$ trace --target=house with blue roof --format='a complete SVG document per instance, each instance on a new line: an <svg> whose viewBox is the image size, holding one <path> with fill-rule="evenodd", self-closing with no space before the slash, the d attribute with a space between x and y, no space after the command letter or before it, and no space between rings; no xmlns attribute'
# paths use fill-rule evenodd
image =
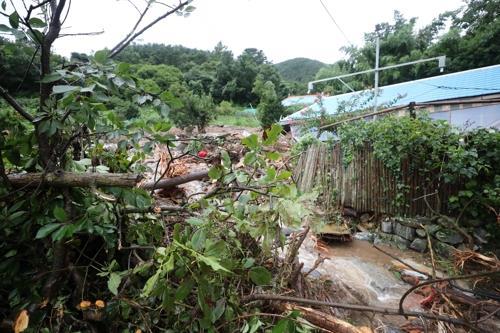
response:
<svg viewBox="0 0 500 333"><path fill-rule="evenodd" d="M500 65L486 67L449 74L380 87L377 100L377 111L366 115L368 119L373 118L374 114L390 111L397 112L398 115L408 114L410 105L414 108L428 110L431 118L446 120L456 127L467 129L482 127L488 128L493 127L500 129ZM315 95L297 96L283 100L283 105L301 100L313 100L314 102L279 121L283 125L291 125L293 136L297 136L299 126L309 119L313 119L323 116L333 116L340 113L373 109L374 103L374 89L367 90L319 98Z"/></svg>

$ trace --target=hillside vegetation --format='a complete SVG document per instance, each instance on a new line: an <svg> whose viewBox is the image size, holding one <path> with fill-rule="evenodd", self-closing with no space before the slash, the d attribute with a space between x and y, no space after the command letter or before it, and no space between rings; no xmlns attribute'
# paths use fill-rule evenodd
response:
<svg viewBox="0 0 500 333"><path fill-rule="evenodd" d="M310 59L306 58L294 58L275 64L275 66L283 78L288 81L294 81L302 83L306 83L309 81L313 80L316 75L321 68L325 66L325 64L317 60Z"/></svg>

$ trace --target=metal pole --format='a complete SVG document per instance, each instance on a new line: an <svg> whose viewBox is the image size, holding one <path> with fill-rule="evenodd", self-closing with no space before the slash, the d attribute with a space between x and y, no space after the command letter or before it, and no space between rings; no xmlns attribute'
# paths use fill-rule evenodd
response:
<svg viewBox="0 0 500 333"><path fill-rule="evenodd" d="M376 42L376 50L375 69L375 75L374 94L375 92L374 101L374 111L378 110L377 109L377 103L379 88L379 65L380 45L380 41L379 37L377 37Z"/></svg>

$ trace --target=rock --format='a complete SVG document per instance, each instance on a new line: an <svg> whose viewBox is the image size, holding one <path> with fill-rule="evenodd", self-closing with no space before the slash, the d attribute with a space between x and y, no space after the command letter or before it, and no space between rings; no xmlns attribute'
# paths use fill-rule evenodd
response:
<svg viewBox="0 0 500 333"><path fill-rule="evenodd" d="M422 253L426 251L427 249L427 240L425 239L417 238L413 240L414 241L410 244L410 248L414 250Z"/></svg>
<svg viewBox="0 0 500 333"><path fill-rule="evenodd" d="M402 250L404 250L408 248L410 244L410 241L402 237L397 235L393 235L392 239L395 246Z"/></svg>
<svg viewBox="0 0 500 333"><path fill-rule="evenodd" d="M441 226L433 224L434 225L430 225L427 229L427 231L428 231L430 235L434 235L437 231L441 230Z"/></svg>
<svg viewBox="0 0 500 333"><path fill-rule="evenodd" d="M374 239L374 245L381 245L379 244L386 245L391 244L392 240L394 235L388 234L377 234Z"/></svg>
<svg viewBox="0 0 500 333"><path fill-rule="evenodd" d="M358 240L369 241L369 242L373 242L375 237L375 234L370 232L358 232L354 234L354 238Z"/></svg>
<svg viewBox="0 0 500 333"><path fill-rule="evenodd" d="M454 247L446 243L437 241L438 242L433 243L433 248L436 253L440 256L449 259L452 257L456 250Z"/></svg>
<svg viewBox="0 0 500 333"><path fill-rule="evenodd" d="M416 229L416 233L418 237L425 238L426 238L426 231L423 229Z"/></svg>
<svg viewBox="0 0 500 333"><path fill-rule="evenodd" d="M450 244L455 245L462 243L464 240L463 236L457 232L453 230L441 230L436 232L434 236L439 240L446 243Z"/></svg>
<svg viewBox="0 0 500 333"><path fill-rule="evenodd" d="M391 234L393 231L393 222L388 220L386 220L381 222L381 231L385 233Z"/></svg>
<svg viewBox="0 0 500 333"><path fill-rule="evenodd" d="M430 217L422 216L417 216L415 219L415 221L419 224L428 225L432 224L432 219Z"/></svg>
<svg viewBox="0 0 500 333"><path fill-rule="evenodd" d="M416 238L415 237L416 233L414 228L404 225L400 223L395 223L394 228L394 233L399 236L411 241Z"/></svg>
<svg viewBox="0 0 500 333"><path fill-rule="evenodd" d="M420 228L420 221L414 218L400 218L400 217L396 219L396 222L400 223L402 225L413 228Z"/></svg>

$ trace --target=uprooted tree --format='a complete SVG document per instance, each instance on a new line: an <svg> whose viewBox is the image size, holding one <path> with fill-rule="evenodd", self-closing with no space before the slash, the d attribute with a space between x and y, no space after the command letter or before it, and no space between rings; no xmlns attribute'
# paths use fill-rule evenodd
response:
<svg viewBox="0 0 500 333"><path fill-rule="evenodd" d="M63 0L34 1L20 8L1 0L1 15L8 17L9 26L0 24L0 29L36 47L30 66L40 66L40 91L36 108L21 104L12 92L0 87L0 95L8 106L2 104L0 146L0 249L3 259L0 265L0 326L2 330L51 332L58 331L126 332L155 331L169 328L174 331L233 331L240 326L252 331L270 326L276 317L241 316L240 295L249 294L254 286L273 286L282 282L273 280L271 263L277 259L276 252L285 240L280 232L280 223L297 224L310 213L302 204L303 200L290 180L291 172L272 165L281 156L270 149L282 131L278 125L270 128L263 142L255 134L242 141L247 150L243 168L234 168L227 152L221 150L219 161L207 173L217 186L194 203L177 206L155 206L150 192L156 188L167 188L195 179L207 177L206 171L163 180L172 162L190 153L174 151L175 137L167 133L171 125L167 120L149 123L139 118L131 121L121 119L110 107L109 99L118 94L128 96L139 105L149 104L163 114L172 100L170 91L154 95L141 89L128 64L113 62L114 58L137 37L160 21L174 14L187 16L194 9L188 0L171 4L149 1L137 8L140 16L130 32L114 48L97 52L85 61L75 57L75 61L53 67L50 60L52 44L61 36L62 23L70 8L70 2ZM166 171L151 182L138 182L145 169L142 162L156 144L166 145L169 155ZM300 327L295 314L280 316L279 327ZM111 151L104 146L109 142L117 143ZM152 12L159 12L158 16L146 22ZM252 313L252 305L244 309Z"/></svg>

